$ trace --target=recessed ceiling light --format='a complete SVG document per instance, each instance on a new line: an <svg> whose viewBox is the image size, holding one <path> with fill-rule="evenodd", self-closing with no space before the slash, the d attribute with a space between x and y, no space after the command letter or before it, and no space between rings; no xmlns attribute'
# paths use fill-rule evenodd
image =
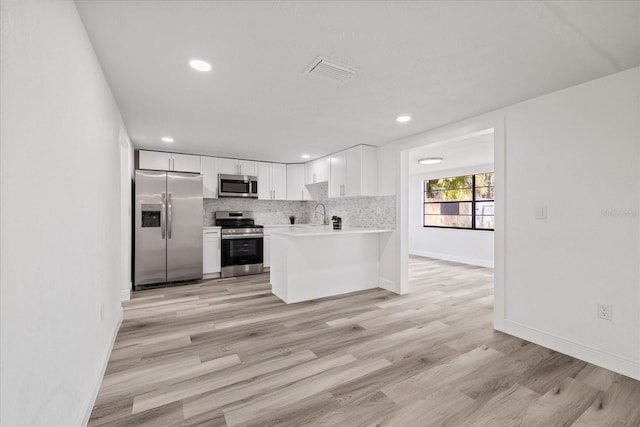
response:
<svg viewBox="0 0 640 427"><path fill-rule="evenodd" d="M303 154L302 153L301 158L306 159L310 158L310 155L308 154Z"/></svg>
<svg viewBox="0 0 640 427"><path fill-rule="evenodd" d="M408 122L412 119L411 118L410 116L403 115L405 116L398 116L396 119L397 122L402 123Z"/></svg>
<svg viewBox="0 0 640 427"><path fill-rule="evenodd" d="M432 165L441 163L445 160L441 157L429 157L418 160L418 163L424 165Z"/></svg>
<svg viewBox="0 0 640 427"><path fill-rule="evenodd" d="M163 142L170 143L174 142L174 139L172 137L164 136L166 137L162 137L161 139Z"/></svg>
<svg viewBox="0 0 640 427"><path fill-rule="evenodd" d="M211 66L210 64L202 60L196 59L189 61L189 65L194 69L203 72L210 71L212 67Z"/></svg>

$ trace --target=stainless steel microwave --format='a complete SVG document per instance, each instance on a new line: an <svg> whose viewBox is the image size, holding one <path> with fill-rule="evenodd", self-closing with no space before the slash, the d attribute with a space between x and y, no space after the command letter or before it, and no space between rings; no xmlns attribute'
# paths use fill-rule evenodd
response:
<svg viewBox="0 0 640 427"><path fill-rule="evenodd" d="M233 197L256 198L258 197L258 180L256 176L235 175L219 174L218 197Z"/></svg>

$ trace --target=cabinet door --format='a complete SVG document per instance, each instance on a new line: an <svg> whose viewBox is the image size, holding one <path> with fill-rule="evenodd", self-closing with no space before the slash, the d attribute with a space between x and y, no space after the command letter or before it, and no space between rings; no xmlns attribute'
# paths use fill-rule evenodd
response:
<svg viewBox="0 0 640 427"><path fill-rule="evenodd" d="M213 250L214 248L213 256L211 262L211 272L216 273L221 273L221 237L215 237L212 239L213 243Z"/></svg>
<svg viewBox="0 0 640 427"><path fill-rule="evenodd" d="M357 146L345 151L346 166L343 193L344 196L356 196L361 195L362 181L362 164L363 160L362 155L362 146Z"/></svg>
<svg viewBox="0 0 640 427"><path fill-rule="evenodd" d="M146 151L140 150L138 153L138 158L139 162L138 167L140 169L157 170L161 170L165 171L170 170L171 162L171 153L150 151Z"/></svg>
<svg viewBox="0 0 640 427"><path fill-rule="evenodd" d="M221 270L220 240L218 232L209 232L205 231L203 234L203 274L219 273Z"/></svg>
<svg viewBox="0 0 640 427"><path fill-rule="evenodd" d="M316 165L315 166L316 182L324 182L329 181L330 177L330 166L331 156L327 156L322 158L315 161Z"/></svg>
<svg viewBox="0 0 640 427"><path fill-rule="evenodd" d="M287 200L311 200L310 194L305 185L306 171L306 165L302 164L286 164L286 176Z"/></svg>
<svg viewBox="0 0 640 427"><path fill-rule="evenodd" d="M307 185L314 184L314 168L315 166L314 162L309 162L304 164L304 184Z"/></svg>
<svg viewBox="0 0 640 427"><path fill-rule="evenodd" d="M344 151L330 156L330 175L328 189L328 197L340 197L344 196L344 189L346 170L346 155Z"/></svg>
<svg viewBox="0 0 640 427"><path fill-rule="evenodd" d="M263 266L266 267L270 267L270 258L271 248L270 244L271 238L270 236L265 236L263 240Z"/></svg>
<svg viewBox="0 0 640 427"><path fill-rule="evenodd" d="M201 157L201 173L203 177L203 198L218 198L218 159L213 157Z"/></svg>
<svg viewBox="0 0 640 427"><path fill-rule="evenodd" d="M177 154L172 154L172 171L187 172L200 173L201 171L200 156L193 155Z"/></svg>
<svg viewBox="0 0 640 427"><path fill-rule="evenodd" d="M258 198L261 200L272 200L271 176L272 174L272 164L264 162L258 162L258 170L257 174L258 178Z"/></svg>
<svg viewBox="0 0 640 427"><path fill-rule="evenodd" d="M286 200L287 192L286 169L286 164L273 163L272 166L272 176L271 183L273 198L275 200Z"/></svg>
<svg viewBox="0 0 640 427"><path fill-rule="evenodd" d="M239 160L238 159L239 170L239 174L241 175L252 176L257 176L258 174L258 162L253 161Z"/></svg>
<svg viewBox="0 0 640 427"><path fill-rule="evenodd" d="M221 174L234 175L239 175L238 161L237 159L219 158L218 163L219 172L217 172Z"/></svg>

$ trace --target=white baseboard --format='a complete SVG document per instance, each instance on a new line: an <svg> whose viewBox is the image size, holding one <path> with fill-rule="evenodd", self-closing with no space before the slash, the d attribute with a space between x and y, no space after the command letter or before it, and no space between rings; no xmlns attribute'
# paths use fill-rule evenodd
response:
<svg viewBox="0 0 640 427"><path fill-rule="evenodd" d="M122 301L126 301L130 300L131 294L131 290L130 288L126 290L121 290L120 296L120 300Z"/></svg>
<svg viewBox="0 0 640 427"><path fill-rule="evenodd" d="M120 309L118 318L116 320L109 345L108 345L104 354L103 353L102 367L96 380L95 385L89 400L87 408L80 425L87 426L96 400L100 389L113 348L118 332L123 321L123 311Z"/></svg>
<svg viewBox="0 0 640 427"><path fill-rule="evenodd" d="M400 294L397 287L395 282L379 277L378 281L379 283L379 287L381 288L397 294Z"/></svg>
<svg viewBox="0 0 640 427"><path fill-rule="evenodd" d="M432 252L417 250L409 249L408 252L410 255L414 255L419 256L444 260L466 264L480 266L485 267L494 268L494 261L481 259L471 258L448 254Z"/></svg>
<svg viewBox="0 0 640 427"><path fill-rule="evenodd" d="M502 328L496 329L517 337L590 363L621 374L640 381L640 361L636 361L620 356L604 352L600 350L584 344L578 343L507 319L502 322Z"/></svg>

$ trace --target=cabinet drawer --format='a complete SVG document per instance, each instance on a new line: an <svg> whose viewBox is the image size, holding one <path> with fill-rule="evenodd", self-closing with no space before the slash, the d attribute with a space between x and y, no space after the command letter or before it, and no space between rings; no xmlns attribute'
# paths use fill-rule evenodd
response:
<svg viewBox="0 0 640 427"><path fill-rule="evenodd" d="M203 237L207 238L210 237L218 237L218 239L221 235L221 233L220 229L212 229L210 230L207 229L203 230Z"/></svg>

